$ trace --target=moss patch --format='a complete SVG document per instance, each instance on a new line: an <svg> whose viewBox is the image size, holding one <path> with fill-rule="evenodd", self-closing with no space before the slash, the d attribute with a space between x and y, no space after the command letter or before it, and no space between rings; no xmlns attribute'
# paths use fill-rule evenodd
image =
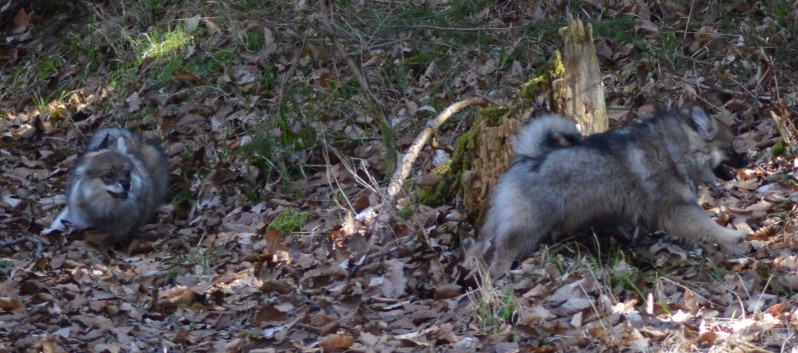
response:
<svg viewBox="0 0 798 353"><path fill-rule="evenodd" d="M300 230L305 224L310 214L310 212L293 209L286 209L277 215L273 221L269 225L267 229L270 230L277 230L281 232L281 234L286 235Z"/></svg>
<svg viewBox="0 0 798 353"><path fill-rule="evenodd" d="M562 58L559 51L555 51L545 67L541 71L538 75L527 82L520 87L520 91L518 97L524 99L534 99L538 94L542 88L548 88L554 80L560 79L565 77L565 69L562 62Z"/></svg>
<svg viewBox="0 0 798 353"><path fill-rule="evenodd" d="M486 125L491 126L497 126L502 120L505 115L510 109L507 107L500 105L498 106L492 106L484 108L479 110L478 116L484 119Z"/></svg>
<svg viewBox="0 0 798 353"><path fill-rule="evenodd" d="M772 146L771 151L772 155L774 156L778 156L784 153L786 149L786 144L781 140L780 140Z"/></svg>
<svg viewBox="0 0 798 353"><path fill-rule="evenodd" d="M448 183L446 182L447 178L446 178L433 187L428 189L423 188L419 188L417 197L418 203L426 205L432 207L437 207L443 205L445 200L447 199L448 191L449 191L447 187Z"/></svg>

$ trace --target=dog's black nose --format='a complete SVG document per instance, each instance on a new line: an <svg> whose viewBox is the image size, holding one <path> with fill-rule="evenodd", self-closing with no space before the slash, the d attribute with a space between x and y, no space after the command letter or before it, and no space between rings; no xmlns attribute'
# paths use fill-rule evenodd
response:
<svg viewBox="0 0 798 353"><path fill-rule="evenodd" d="M727 159L723 161L721 165L717 166L713 171L716 176L726 181L729 181L734 179L733 169L746 167L747 163L747 156L740 154L735 151L731 151Z"/></svg>
<svg viewBox="0 0 798 353"><path fill-rule="evenodd" d="M724 160L724 164L734 168L742 168L746 166L748 162L747 156L739 153L733 150L725 162Z"/></svg>

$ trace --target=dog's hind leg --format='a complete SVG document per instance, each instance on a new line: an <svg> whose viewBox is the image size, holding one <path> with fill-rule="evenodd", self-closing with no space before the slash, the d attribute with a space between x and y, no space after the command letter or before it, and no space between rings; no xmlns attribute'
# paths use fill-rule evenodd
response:
<svg viewBox="0 0 798 353"><path fill-rule="evenodd" d="M471 241L464 243L466 261L471 267L471 268L480 272L486 272L490 274L492 278L497 278L506 275L510 271L513 261L518 257L520 253L516 248L508 247L506 241L496 237L490 237L473 244Z"/></svg>

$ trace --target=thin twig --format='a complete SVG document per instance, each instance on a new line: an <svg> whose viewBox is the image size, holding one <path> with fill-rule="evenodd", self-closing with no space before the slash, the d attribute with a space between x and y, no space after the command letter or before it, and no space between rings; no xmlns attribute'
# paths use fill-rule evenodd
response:
<svg viewBox="0 0 798 353"><path fill-rule="evenodd" d="M322 12L321 21L325 30L332 41L339 55L341 55L346 61L351 72L358 82L364 92L369 95L372 100L376 102L377 100L371 91L368 83L363 75L358 68L358 66L347 52L345 48L338 39L334 28L331 21L332 16L331 11L327 9L326 1L320 1L319 4ZM387 122L387 119L383 116L379 117Z"/></svg>
<svg viewBox="0 0 798 353"><path fill-rule="evenodd" d="M770 114L772 118L775 122L778 131L781 136L784 143L790 146L794 145L796 141L793 132L795 128L793 124L793 129L790 129L792 123L791 119L784 119L772 110L770 110Z"/></svg>
<svg viewBox="0 0 798 353"><path fill-rule="evenodd" d="M401 163L392 177L389 185L387 189L387 196L389 204L393 205L404 181L409 175L413 165L420 152L429 139L447 119L456 113L464 109L473 105L487 106L488 102L487 98L477 97L473 97L455 103L448 107L433 120L429 121L426 128L420 133L408 150Z"/></svg>
<svg viewBox="0 0 798 353"><path fill-rule="evenodd" d="M350 71L357 81L362 90L363 94L367 96L371 112L377 120L380 130L383 136L383 143L386 148L387 173L391 170L396 161L396 153L393 132L387 118L381 108L378 99L371 90L365 77L359 68L359 66L347 52L345 48L338 39L333 25L331 19L333 17L332 12L326 5L326 0L323 0L318 2L321 9L321 22L326 33L333 42L335 48L339 55L344 58Z"/></svg>
<svg viewBox="0 0 798 353"><path fill-rule="evenodd" d="M683 37L683 41L686 41L687 34L688 34L689 25L690 19L691 21L692 14L694 7L694 3L695 2L691 1L687 19L684 31Z"/></svg>
<svg viewBox="0 0 798 353"><path fill-rule="evenodd" d="M206 181L209 181L215 174L215 168L203 181L198 175L196 179L200 181L199 189L197 192L196 201L190 210L188 218L189 222L193 221L195 215L201 203L201 199L206 187ZM197 241L197 246L200 246L204 240L206 232L202 232L202 234L198 242Z"/></svg>
<svg viewBox="0 0 798 353"><path fill-rule="evenodd" d="M420 152L430 138L447 119L456 113L470 106L475 105L486 106L489 102L486 98L478 97L472 97L455 103L448 107L434 119L429 121L426 128L420 133L412 144L391 178L383 203L383 207L374 229L378 232L386 230L393 210L401 187L410 174L412 167Z"/></svg>

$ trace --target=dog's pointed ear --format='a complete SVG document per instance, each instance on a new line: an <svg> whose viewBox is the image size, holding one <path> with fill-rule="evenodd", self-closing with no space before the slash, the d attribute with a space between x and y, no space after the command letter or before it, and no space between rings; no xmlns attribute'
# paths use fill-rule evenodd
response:
<svg viewBox="0 0 798 353"><path fill-rule="evenodd" d="M106 133L105 136L101 142L97 145L96 150L106 149L109 148L110 144L111 144L110 137L111 134L110 133Z"/></svg>
<svg viewBox="0 0 798 353"><path fill-rule="evenodd" d="M128 145L124 137L120 136L117 138L116 145L116 150L121 153L124 154L129 154Z"/></svg>
<svg viewBox="0 0 798 353"><path fill-rule="evenodd" d="M707 113L700 107L696 105L692 105L687 108L688 121L691 127L698 132L703 134L710 135L714 134L715 127L714 124L713 119L709 117Z"/></svg>

